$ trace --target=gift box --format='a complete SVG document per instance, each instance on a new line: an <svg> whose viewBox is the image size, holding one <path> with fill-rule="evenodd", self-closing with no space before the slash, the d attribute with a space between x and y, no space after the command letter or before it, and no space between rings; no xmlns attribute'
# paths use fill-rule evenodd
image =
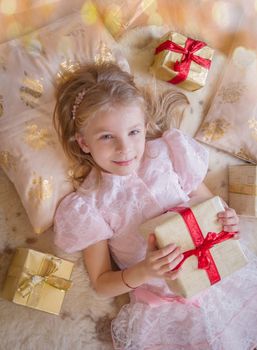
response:
<svg viewBox="0 0 257 350"><path fill-rule="evenodd" d="M232 239L234 234L222 231L222 226L217 219L217 214L225 209L218 195L208 200L188 207L177 207L172 209L164 214L152 219L141 225L140 231L146 239L150 233L155 233L158 248L162 248L173 242L182 249L184 256L183 260L176 268L182 267L177 279L173 280L167 278L167 283L172 291L179 295L188 298L208 288L212 285L241 268L247 263L246 258L240 247L238 240Z"/></svg>
<svg viewBox="0 0 257 350"><path fill-rule="evenodd" d="M70 278L74 264L72 262L61 259L49 254L42 253L31 249L23 248L18 248L11 262L3 288L1 295L2 297L15 303L58 315L60 312L63 301L66 291L70 288L71 284Z"/></svg>
<svg viewBox="0 0 257 350"><path fill-rule="evenodd" d="M192 91L199 89L205 85L214 52L212 48L208 47L204 42L190 38L175 32L167 32L160 40L160 42L155 51L155 55L153 64L150 69L153 74L158 78L173 84L179 85L179 87Z"/></svg>
<svg viewBox="0 0 257 350"><path fill-rule="evenodd" d="M229 166L229 203L230 207L234 208L238 214L257 217L257 165L235 165L233 166Z"/></svg>

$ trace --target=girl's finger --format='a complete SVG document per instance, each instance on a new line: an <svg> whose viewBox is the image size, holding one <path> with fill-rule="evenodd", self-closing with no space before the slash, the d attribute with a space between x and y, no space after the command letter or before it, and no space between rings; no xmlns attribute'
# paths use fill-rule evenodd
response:
<svg viewBox="0 0 257 350"><path fill-rule="evenodd" d="M219 213L218 212L218 217L221 218L237 217L237 215L234 209L232 208L229 208L225 209L225 211L223 211Z"/></svg>
<svg viewBox="0 0 257 350"><path fill-rule="evenodd" d="M224 231L227 232L238 232L239 230L239 226L237 225L224 225L223 228Z"/></svg>
<svg viewBox="0 0 257 350"><path fill-rule="evenodd" d="M180 254L181 256L181 249L178 247L176 247L176 249L164 257L158 260L159 267L161 267L168 264L172 263L172 261L178 257Z"/></svg>
<svg viewBox="0 0 257 350"><path fill-rule="evenodd" d="M237 240L240 239L240 233L238 230L238 233L237 231L233 237L233 239Z"/></svg>
<svg viewBox="0 0 257 350"><path fill-rule="evenodd" d="M181 262L183 258L183 254L179 254L178 256L169 263L164 265L160 267L160 270L161 274L167 273L168 272L172 270Z"/></svg>
<svg viewBox="0 0 257 350"><path fill-rule="evenodd" d="M239 219L236 217L232 217L228 218L220 218L218 219L220 223L221 222L224 225L237 225L239 223Z"/></svg>
<svg viewBox="0 0 257 350"><path fill-rule="evenodd" d="M179 268L178 270L167 272L164 276L164 277L169 279L174 280L179 277L180 273L182 269L183 268Z"/></svg>
<svg viewBox="0 0 257 350"><path fill-rule="evenodd" d="M177 247L174 243L170 244L165 247L152 252L151 253L150 259L151 261L155 261L164 257L165 257L177 249Z"/></svg>

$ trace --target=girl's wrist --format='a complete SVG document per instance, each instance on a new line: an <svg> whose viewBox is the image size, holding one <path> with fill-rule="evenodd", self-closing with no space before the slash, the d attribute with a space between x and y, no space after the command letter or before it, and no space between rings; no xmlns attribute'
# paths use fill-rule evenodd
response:
<svg viewBox="0 0 257 350"><path fill-rule="evenodd" d="M128 268L121 271L121 277L123 284L125 284L128 288L132 289L136 289L137 288L144 283L145 283L151 278L147 276L147 274L146 269L142 261Z"/></svg>

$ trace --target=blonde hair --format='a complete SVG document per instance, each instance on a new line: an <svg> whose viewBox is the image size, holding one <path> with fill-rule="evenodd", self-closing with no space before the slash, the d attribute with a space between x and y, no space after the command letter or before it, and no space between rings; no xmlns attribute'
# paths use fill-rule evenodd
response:
<svg viewBox="0 0 257 350"><path fill-rule="evenodd" d="M149 139L160 137L165 130L167 130L174 121L178 124L181 113L177 111L181 108L180 107L188 103L186 96L182 93L171 90L164 92L155 99L153 99L153 93L145 89L139 89L136 85L132 76L128 73L120 69L117 65L110 63L105 63L101 65L92 64L83 66L68 76L62 83L57 86L56 95L57 100L54 112L54 125L61 143L66 154L75 165L74 174L74 184L76 188L85 178L93 168L97 168L100 177L100 169L90 154L84 153L75 139L75 134L85 127L90 120L97 113L104 109L117 105L122 105L126 106L132 103L137 103L141 106L144 113L147 127L146 132L146 138ZM83 97L78 105L76 105L76 100L80 93ZM74 104L76 106L74 114ZM180 125L172 125L177 127Z"/></svg>

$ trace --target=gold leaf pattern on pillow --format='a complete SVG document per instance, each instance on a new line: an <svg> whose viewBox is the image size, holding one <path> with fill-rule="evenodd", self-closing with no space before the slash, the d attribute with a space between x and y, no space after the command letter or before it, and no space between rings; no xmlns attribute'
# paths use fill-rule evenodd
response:
<svg viewBox="0 0 257 350"><path fill-rule="evenodd" d="M16 170L17 158L14 156L8 151L1 151L0 154L0 166L4 168L6 171L15 170Z"/></svg>
<svg viewBox="0 0 257 350"><path fill-rule="evenodd" d="M108 48L106 44L102 41L100 41L100 43L97 51L99 52L95 55L95 56L94 60L97 65L99 65L103 63L111 63L115 61L115 60L112 53L111 49Z"/></svg>
<svg viewBox="0 0 257 350"><path fill-rule="evenodd" d="M3 96L1 94L0 97L0 117L2 117L4 110L3 100Z"/></svg>
<svg viewBox="0 0 257 350"><path fill-rule="evenodd" d="M24 133L25 133L24 137L24 141L32 148L36 150L40 150L46 147L47 146L52 145L55 143L53 141L51 132L46 128L41 128L37 125L33 123L33 124L26 123L26 127Z"/></svg>
<svg viewBox="0 0 257 350"><path fill-rule="evenodd" d="M43 85L39 80L29 77L26 72L24 72L25 76L22 83L23 84L20 88L20 97L21 99L26 105L32 107L30 108L35 108L38 104L39 100L42 95L44 90Z"/></svg>
<svg viewBox="0 0 257 350"><path fill-rule="evenodd" d="M257 120L254 118L252 118L248 120L249 127L251 130L251 134L256 141L257 141Z"/></svg>
<svg viewBox="0 0 257 350"><path fill-rule="evenodd" d="M61 82L66 80L68 78L69 74L74 72L78 69L80 68L80 62L76 61L73 61L69 59L66 60L60 63L60 67L56 75L56 80L57 84L61 83Z"/></svg>
<svg viewBox="0 0 257 350"><path fill-rule="evenodd" d="M32 184L28 191L29 199L36 203L35 204L39 205L41 201L47 200L51 198L52 197L53 189L53 180L51 176L50 179L45 179L41 176L39 176L35 173L34 172L34 177L32 180Z"/></svg>
<svg viewBox="0 0 257 350"><path fill-rule="evenodd" d="M229 124L225 119L219 118L214 121L208 122L204 122L201 128L201 132L203 133L203 141L205 142L209 142L214 140L218 140L224 136L230 126L230 122Z"/></svg>
<svg viewBox="0 0 257 350"><path fill-rule="evenodd" d="M235 82L229 84L231 85L222 87L220 93L219 91L218 96L220 96L223 103L236 103L241 97L244 92L245 92L246 88L241 82Z"/></svg>
<svg viewBox="0 0 257 350"><path fill-rule="evenodd" d="M236 156L246 161L253 162L253 159L256 159L256 156L252 153L250 151L248 147L244 148L245 147L241 147L239 151L235 153L235 157Z"/></svg>

